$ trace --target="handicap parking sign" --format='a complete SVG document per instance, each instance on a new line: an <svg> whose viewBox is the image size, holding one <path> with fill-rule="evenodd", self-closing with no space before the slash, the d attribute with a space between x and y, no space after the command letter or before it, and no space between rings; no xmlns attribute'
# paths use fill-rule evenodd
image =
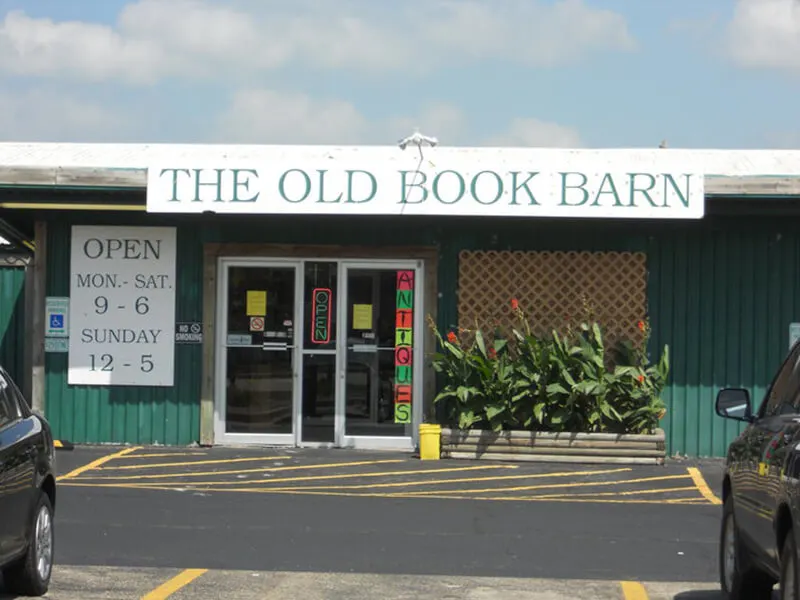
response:
<svg viewBox="0 0 800 600"><path fill-rule="evenodd" d="M69 298L63 297L46 297L45 319L46 329L45 333L46 337L65 338L69 336Z"/></svg>

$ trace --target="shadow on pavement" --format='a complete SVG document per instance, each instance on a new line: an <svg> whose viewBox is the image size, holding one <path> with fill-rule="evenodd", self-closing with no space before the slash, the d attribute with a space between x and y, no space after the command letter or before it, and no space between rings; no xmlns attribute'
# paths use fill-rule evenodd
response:
<svg viewBox="0 0 800 600"><path fill-rule="evenodd" d="M721 591L712 591L704 590L702 591L693 591L683 592L675 595L673 600L722 600L723 597Z"/></svg>

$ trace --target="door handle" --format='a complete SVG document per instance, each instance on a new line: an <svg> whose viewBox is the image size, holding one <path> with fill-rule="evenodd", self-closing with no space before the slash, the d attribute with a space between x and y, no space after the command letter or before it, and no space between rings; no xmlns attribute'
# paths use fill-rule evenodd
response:
<svg viewBox="0 0 800 600"><path fill-rule="evenodd" d="M281 343L277 342L275 343L265 342L262 346L262 351L285 351L291 347L286 343Z"/></svg>

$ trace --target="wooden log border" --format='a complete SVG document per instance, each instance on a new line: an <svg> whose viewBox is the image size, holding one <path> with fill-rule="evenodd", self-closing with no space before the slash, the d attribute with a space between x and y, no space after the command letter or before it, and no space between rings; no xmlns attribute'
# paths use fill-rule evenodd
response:
<svg viewBox="0 0 800 600"><path fill-rule="evenodd" d="M653 435L586 433L553 433L520 431L456 430L443 428L441 439L441 458L561 463L605 464L664 464L666 456L665 432L659 428Z"/></svg>

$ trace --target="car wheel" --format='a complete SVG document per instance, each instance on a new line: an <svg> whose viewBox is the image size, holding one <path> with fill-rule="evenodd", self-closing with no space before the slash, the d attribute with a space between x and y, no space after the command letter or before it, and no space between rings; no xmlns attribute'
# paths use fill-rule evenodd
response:
<svg viewBox="0 0 800 600"><path fill-rule="evenodd" d="M793 530L790 530L787 534L783 546L781 554L780 600L800 600L800 587L798 583L797 556L797 548Z"/></svg>
<svg viewBox="0 0 800 600"><path fill-rule="evenodd" d="M741 542L733 508L733 500L730 495L724 503L719 552L719 563L721 584L723 596L726 600L769 600L772 596L773 581L762 572L751 567L748 563L748 555L746 547Z"/></svg>
<svg viewBox="0 0 800 600"><path fill-rule="evenodd" d="M49 498L46 493L40 490L38 502L33 514L33 521L26 553L20 560L3 571L3 577L7 590L13 594L29 596L43 596L48 590L52 571L54 543L53 516L53 509Z"/></svg>

